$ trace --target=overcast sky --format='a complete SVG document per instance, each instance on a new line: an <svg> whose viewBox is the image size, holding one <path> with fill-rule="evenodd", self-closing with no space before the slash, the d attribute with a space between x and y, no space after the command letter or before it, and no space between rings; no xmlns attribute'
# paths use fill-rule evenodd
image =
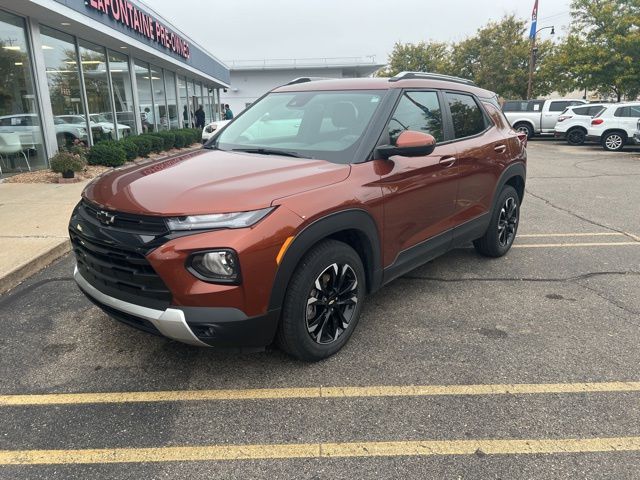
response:
<svg viewBox="0 0 640 480"><path fill-rule="evenodd" d="M490 20L498 19L507 13L514 13L523 18L530 18L533 0L367 0L237 0L204 2L200 0L146 0L147 4L221 60L240 60L327 57L355 57L375 55L377 61L384 64L395 42L417 42L423 40L455 41L463 39ZM555 25L559 30L568 23L570 0L539 0L539 26Z"/></svg>

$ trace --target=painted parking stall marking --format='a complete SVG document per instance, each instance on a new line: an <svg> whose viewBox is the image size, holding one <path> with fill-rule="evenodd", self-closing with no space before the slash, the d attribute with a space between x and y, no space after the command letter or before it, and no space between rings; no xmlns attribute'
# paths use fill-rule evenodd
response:
<svg viewBox="0 0 640 480"><path fill-rule="evenodd" d="M257 389L208 390L83 393L36 394L18 395L0 395L0 406L30 406L137 403L206 401L234 401L296 399L369 397L446 396L509 395L553 394L640 392L640 382L589 382L584 383L514 384L505 384L397 386L351 386Z"/></svg>

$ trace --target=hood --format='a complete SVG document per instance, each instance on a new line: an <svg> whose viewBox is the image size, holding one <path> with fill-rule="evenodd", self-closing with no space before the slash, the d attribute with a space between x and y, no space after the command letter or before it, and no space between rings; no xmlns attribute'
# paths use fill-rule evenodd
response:
<svg viewBox="0 0 640 480"><path fill-rule="evenodd" d="M169 216L178 216L213 213L225 213L260 209L271 205L274 200L342 181L349 175L350 167L321 160L313 160L215 150L204 150L159 162L111 172L100 177L86 187L83 196L88 200L109 209L128 213Z"/></svg>

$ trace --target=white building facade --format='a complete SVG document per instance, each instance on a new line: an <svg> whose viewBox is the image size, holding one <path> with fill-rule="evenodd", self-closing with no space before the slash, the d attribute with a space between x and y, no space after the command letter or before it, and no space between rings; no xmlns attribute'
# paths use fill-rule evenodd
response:
<svg viewBox="0 0 640 480"><path fill-rule="evenodd" d="M229 104L235 116L273 88L283 85L296 78L303 77L342 78L358 78L370 76L385 65L376 63L374 57L355 58L354 57L342 58L290 59L283 60L229 61L225 62L231 68L230 87L221 93L221 100L223 104Z"/></svg>

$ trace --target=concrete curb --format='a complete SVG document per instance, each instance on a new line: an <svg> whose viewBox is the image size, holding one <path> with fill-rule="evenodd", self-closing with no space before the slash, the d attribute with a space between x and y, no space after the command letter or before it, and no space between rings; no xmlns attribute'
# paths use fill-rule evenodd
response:
<svg viewBox="0 0 640 480"><path fill-rule="evenodd" d="M59 243L37 257L32 259L20 265L2 277L0 277L0 295L14 288L31 276L48 266L56 260L63 256L71 250L71 246L68 239L61 239Z"/></svg>

